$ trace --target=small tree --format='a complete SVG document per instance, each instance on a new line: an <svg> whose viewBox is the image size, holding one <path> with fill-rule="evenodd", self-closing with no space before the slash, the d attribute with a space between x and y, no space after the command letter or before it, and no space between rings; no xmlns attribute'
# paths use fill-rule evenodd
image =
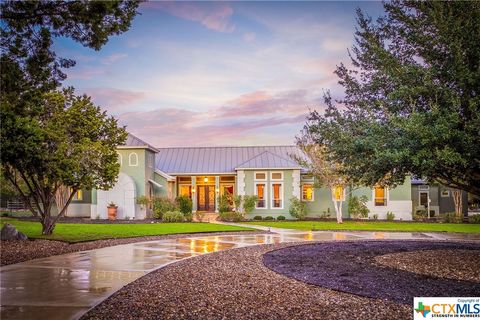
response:
<svg viewBox="0 0 480 320"><path fill-rule="evenodd" d="M248 214L252 212L255 207L256 203L258 200L258 196L254 195L247 195L243 197L243 210L245 214Z"/></svg>
<svg viewBox="0 0 480 320"><path fill-rule="evenodd" d="M369 216L368 215L370 211L366 205L367 200L369 199L364 195L360 197L356 196L353 196L348 199L349 214L355 218L359 218L361 217L365 218Z"/></svg>
<svg viewBox="0 0 480 320"><path fill-rule="evenodd" d="M296 197L292 197L291 199L290 197L290 205L289 212L291 216L299 220L303 220L307 215L307 204Z"/></svg>

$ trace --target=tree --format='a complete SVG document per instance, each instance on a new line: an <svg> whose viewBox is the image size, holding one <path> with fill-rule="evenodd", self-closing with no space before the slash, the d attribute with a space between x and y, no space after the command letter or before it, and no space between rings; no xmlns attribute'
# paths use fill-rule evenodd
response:
<svg viewBox="0 0 480 320"><path fill-rule="evenodd" d="M81 189L107 189L113 187L119 172L119 165L117 159L116 146L125 142L127 134L124 128L118 127L117 120L109 116L98 107L93 105L88 96L74 96L72 88L61 92L53 92L44 95L41 116L29 118L17 117L7 114L8 109L2 111L2 126L1 135L2 149L1 158L4 174L21 196L33 214L42 224L42 234L52 234L56 221L65 214L68 206L76 192ZM63 206L58 207L58 215L52 217L51 210L56 201L57 192L66 186L69 187L67 199ZM26 192L22 185L26 186Z"/></svg>
<svg viewBox="0 0 480 320"><path fill-rule="evenodd" d="M337 222L342 224L342 209L345 198L346 188L348 185L348 177L342 173L342 165L339 163L332 160L328 157L328 150L325 145L321 145L313 141L310 133L313 129L307 124L299 137L297 137L297 145L302 152L304 156L292 155L296 162L300 164L303 167L308 169L315 179L315 184L320 187L325 186L331 190L332 200L336 214Z"/></svg>
<svg viewBox="0 0 480 320"><path fill-rule="evenodd" d="M351 67L340 63L335 72L345 90L345 97L334 101L329 92L325 93L324 100L327 107L324 114L314 111L310 113L308 129L314 143L326 147L328 160L341 164L341 172L352 184L371 186L379 184L393 187L404 182L406 176L411 174L480 196L480 2L436 1L395 1L383 3L387 14L374 22L359 10L355 45L350 53Z"/></svg>

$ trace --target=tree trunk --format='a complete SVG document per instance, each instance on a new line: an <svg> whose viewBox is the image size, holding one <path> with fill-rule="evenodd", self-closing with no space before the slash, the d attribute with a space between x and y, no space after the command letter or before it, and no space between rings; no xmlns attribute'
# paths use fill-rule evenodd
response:
<svg viewBox="0 0 480 320"><path fill-rule="evenodd" d="M462 210L462 194L461 190L457 189L453 190L453 197L455 208L455 214L457 218L462 218L463 213Z"/></svg>
<svg viewBox="0 0 480 320"><path fill-rule="evenodd" d="M333 201L336 214L337 223L341 224L342 222L343 224L342 215L342 201L337 201L335 200Z"/></svg>
<svg viewBox="0 0 480 320"><path fill-rule="evenodd" d="M55 222L53 218L49 216L51 215L48 212L48 216L46 216L42 217L41 221L42 227L42 235L52 235L55 227Z"/></svg>

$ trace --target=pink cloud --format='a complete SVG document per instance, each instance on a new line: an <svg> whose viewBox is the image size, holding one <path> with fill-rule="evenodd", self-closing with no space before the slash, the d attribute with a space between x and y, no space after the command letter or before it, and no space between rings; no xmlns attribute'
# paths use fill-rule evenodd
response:
<svg viewBox="0 0 480 320"><path fill-rule="evenodd" d="M201 3L181 2L153 1L144 3L142 6L149 9L158 9L180 18L192 21L198 22L208 29L223 32L232 32L235 28L230 19L234 12L231 7L224 3L217 3L211 4L205 2Z"/></svg>
<svg viewBox="0 0 480 320"><path fill-rule="evenodd" d="M106 109L112 113L118 113L122 111L122 107L127 106L142 100L147 95L143 92L134 91L105 87L94 87L92 88L85 88L84 90L88 95L92 96L94 103L99 105Z"/></svg>
<svg viewBox="0 0 480 320"><path fill-rule="evenodd" d="M68 76L69 79L89 80L97 76L105 74L105 70L101 68L95 67L86 66L84 67L68 69L66 72Z"/></svg>

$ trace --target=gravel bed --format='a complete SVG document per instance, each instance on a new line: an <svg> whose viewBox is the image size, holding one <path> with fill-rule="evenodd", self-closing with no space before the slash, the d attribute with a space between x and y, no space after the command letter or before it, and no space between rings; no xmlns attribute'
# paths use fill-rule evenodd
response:
<svg viewBox="0 0 480 320"><path fill-rule="evenodd" d="M263 254L271 250L291 246L292 244L265 245L228 250L184 260L153 272L127 285L86 314L81 319L239 319L387 319L411 319L413 311L411 305L401 305L391 302L357 296L303 283L276 273L266 268L262 261Z"/></svg>
<svg viewBox="0 0 480 320"><path fill-rule="evenodd" d="M191 234L178 234L155 236L150 236L127 238L109 239L75 243L71 244L66 242L51 240L35 239L24 241L1 241L0 252L2 266L17 263L34 259L75 252L89 250L118 245L138 242L180 238L194 236L224 235L243 234L241 235L266 233L262 231L236 231L232 232L195 233Z"/></svg>
<svg viewBox="0 0 480 320"><path fill-rule="evenodd" d="M424 250L473 250L478 253L480 249L480 243L416 241L358 241L356 242L335 242L308 244L291 247L267 253L264 257L264 262L267 267L279 273L306 283L372 298L384 299L389 301L411 305L414 297L437 296L478 296L480 292L480 284L473 282L447 279L416 274L395 268L385 267L376 263L375 257L391 253ZM464 271L474 273L480 264L480 260L466 265ZM449 265L437 260L442 267L448 269Z"/></svg>
<svg viewBox="0 0 480 320"><path fill-rule="evenodd" d="M424 250L410 252L394 253L375 257L376 262L384 266L401 269L406 271L429 276L436 277L475 282L480 283L480 250Z"/></svg>

